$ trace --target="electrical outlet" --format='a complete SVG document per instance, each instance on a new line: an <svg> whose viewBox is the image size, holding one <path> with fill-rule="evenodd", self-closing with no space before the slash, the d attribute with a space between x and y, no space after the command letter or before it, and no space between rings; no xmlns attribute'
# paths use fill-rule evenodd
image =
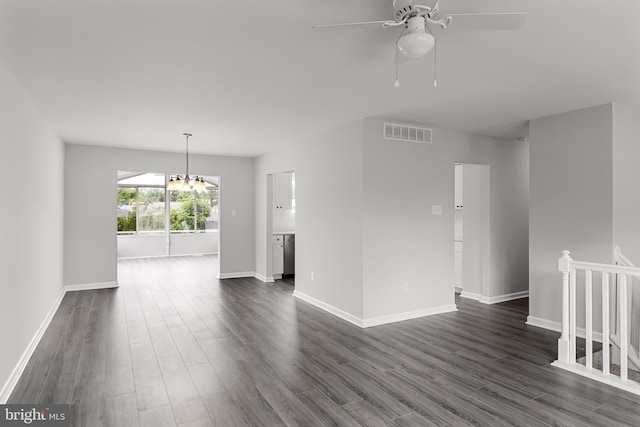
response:
<svg viewBox="0 0 640 427"><path fill-rule="evenodd" d="M409 286L408 282L404 282L403 285L402 291L405 293L407 293L409 290Z"/></svg>
<svg viewBox="0 0 640 427"><path fill-rule="evenodd" d="M231 216L233 217L237 216L237 211L234 209L232 209L231 212Z"/></svg>

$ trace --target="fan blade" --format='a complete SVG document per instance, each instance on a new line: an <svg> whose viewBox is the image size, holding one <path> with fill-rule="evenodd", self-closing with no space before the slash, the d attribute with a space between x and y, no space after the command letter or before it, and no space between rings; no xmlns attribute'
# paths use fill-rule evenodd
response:
<svg viewBox="0 0 640 427"><path fill-rule="evenodd" d="M454 14L446 15L452 19L447 29L460 30L458 29L469 30L517 30L523 25L527 17L527 13L523 12L517 12L513 13L474 13Z"/></svg>
<svg viewBox="0 0 640 427"><path fill-rule="evenodd" d="M346 23L336 24L316 25L312 26L312 30L316 32L334 31L343 30L356 29L360 29L370 27L376 27L383 28L383 24L394 25L397 23L394 21L366 21L362 22Z"/></svg>

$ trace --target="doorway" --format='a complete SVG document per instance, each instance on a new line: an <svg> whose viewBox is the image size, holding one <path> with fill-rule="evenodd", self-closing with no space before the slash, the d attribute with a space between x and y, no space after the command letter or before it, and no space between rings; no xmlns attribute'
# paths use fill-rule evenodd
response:
<svg viewBox="0 0 640 427"><path fill-rule="evenodd" d="M267 213L266 241L267 245L266 282L282 281L294 285L295 269L295 246L296 224L296 199L295 170L271 173L267 175L267 201L266 205Z"/></svg>
<svg viewBox="0 0 640 427"><path fill-rule="evenodd" d="M490 269L490 166L481 164L455 163L454 209L454 291L463 297L478 300L482 302L488 300L490 295L489 283Z"/></svg>
<svg viewBox="0 0 640 427"><path fill-rule="evenodd" d="M170 175L161 173L118 171L116 208L117 224L117 259L199 255L216 255L212 257L218 265L219 241L219 213L218 204L220 189L218 176L204 176L205 188L196 191L189 188L185 190L170 190L167 184Z"/></svg>

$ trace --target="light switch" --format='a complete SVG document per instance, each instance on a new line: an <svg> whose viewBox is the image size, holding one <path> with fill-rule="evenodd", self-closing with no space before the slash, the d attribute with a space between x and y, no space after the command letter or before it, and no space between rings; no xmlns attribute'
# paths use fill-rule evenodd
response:
<svg viewBox="0 0 640 427"><path fill-rule="evenodd" d="M442 206L440 205L432 205L432 214L435 215L442 215Z"/></svg>
<svg viewBox="0 0 640 427"><path fill-rule="evenodd" d="M231 215L232 217L236 217L237 215L237 211L234 209L231 210Z"/></svg>

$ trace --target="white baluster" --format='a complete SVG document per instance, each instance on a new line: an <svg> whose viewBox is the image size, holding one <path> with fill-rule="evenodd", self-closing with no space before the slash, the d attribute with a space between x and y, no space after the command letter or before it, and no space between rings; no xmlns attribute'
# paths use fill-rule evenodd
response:
<svg viewBox="0 0 640 427"><path fill-rule="evenodd" d="M570 344L570 363L575 364L577 359L576 352L576 283L576 269L572 268L570 272L569 298L570 304L569 312L570 316L569 322L570 326L569 328Z"/></svg>
<svg viewBox="0 0 640 427"><path fill-rule="evenodd" d="M610 351L609 349L610 345L609 310L609 273L605 272L602 272L602 336L603 372L605 374L609 374L610 364Z"/></svg>
<svg viewBox="0 0 640 427"><path fill-rule="evenodd" d="M620 274L614 272L612 284L612 293L610 297L612 301L611 308L611 328L612 330L611 335L615 337L618 342L620 342L620 327L619 323L620 317ZM611 362L619 365L620 361L620 348L618 344L611 347Z"/></svg>
<svg viewBox="0 0 640 427"><path fill-rule="evenodd" d="M592 306L592 270L585 270L585 306L586 340L586 368L590 370L593 365L593 339Z"/></svg>
<svg viewBox="0 0 640 427"><path fill-rule="evenodd" d="M559 269L562 273L562 325L561 336L558 341L558 360L565 363L570 363L570 349L571 349L569 333L569 276L571 259L569 255L571 253L567 250L563 250L561 258L559 258Z"/></svg>
<svg viewBox="0 0 640 427"><path fill-rule="evenodd" d="M620 377L623 381L628 379L628 347L629 341L627 311L627 276L624 274L619 275L620 281L619 288L620 302L619 306L620 320L619 324L620 330L619 338L620 340Z"/></svg>
<svg viewBox="0 0 640 427"><path fill-rule="evenodd" d="M634 314L633 296L634 292L633 293L634 285L633 287L634 276L629 275L627 281L627 293L626 297L627 301L627 317L628 321L627 323L628 327L627 331L628 335L628 341L629 345L633 348L631 337L632 327L633 318Z"/></svg>

